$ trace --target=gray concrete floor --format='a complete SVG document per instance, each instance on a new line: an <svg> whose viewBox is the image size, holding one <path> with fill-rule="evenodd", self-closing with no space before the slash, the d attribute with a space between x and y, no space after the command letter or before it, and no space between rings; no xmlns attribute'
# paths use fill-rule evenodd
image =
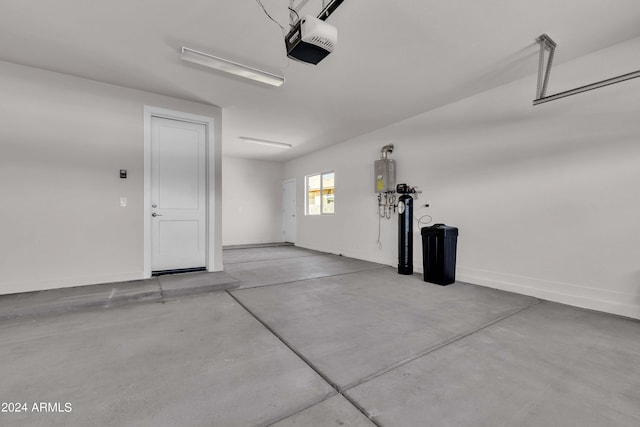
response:
<svg viewBox="0 0 640 427"><path fill-rule="evenodd" d="M640 321L570 307L529 297L456 282L446 288L423 282L420 275L400 276L392 268L362 261L290 247L225 249L225 272L164 276L150 280L0 297L0 426L540 426L640 426ZM26 404L26 412L15 413L15 403Z"/></svg>

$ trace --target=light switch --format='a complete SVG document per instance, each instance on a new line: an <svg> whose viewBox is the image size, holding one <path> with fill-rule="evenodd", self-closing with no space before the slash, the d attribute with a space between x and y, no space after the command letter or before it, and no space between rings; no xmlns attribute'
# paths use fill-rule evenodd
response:
<svg viewBox="0 0 640 427"><path fill-rule="evenodd" d="M127 197L120 197L120 206L122 207L126 207L128 202L127 199Z"/></svg>

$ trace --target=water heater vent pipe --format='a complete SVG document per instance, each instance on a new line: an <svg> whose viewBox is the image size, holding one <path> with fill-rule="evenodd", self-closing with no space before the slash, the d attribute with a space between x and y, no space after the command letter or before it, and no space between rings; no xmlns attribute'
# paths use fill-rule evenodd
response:
<svg viewBox="0 0 640 427"><path fill-rule="evenodd" d="M383 159L387 159L389 154L393 152L394 146L393 144L390 144L383 146L381 150L381 158Z"/></svg>

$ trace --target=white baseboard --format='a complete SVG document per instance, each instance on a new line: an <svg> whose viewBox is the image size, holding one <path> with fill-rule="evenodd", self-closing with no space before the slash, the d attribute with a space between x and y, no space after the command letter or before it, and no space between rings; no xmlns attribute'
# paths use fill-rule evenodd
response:
<svg viewBox="0 0 640 427"><path fill-rule="evenodd" d="M500 273L478 269L456 266L456 279L460 281L526 295L546 300L593 310L605 312L633 318L640 319L640 299L639 295L634 295L602 289L586 287L572 284L510 274Z"/></svg>
<svg viewBox="0 0 640 427"><path fill-rule="evenodd" d="M588 287L524 276L482 270L456 265L456 280L468 283L502 290L578 307L619 315L636 319L640 319L640 295L636 295L596 288ZM385 265L397 267L397 260L391 262L383 257L374 257L352 251L333 248L311 247L302 245L299 247L336 254ZM414 274L422 274L423 270L421 262L417 265L414 261Z"/></svg>
<svg viewBox="0 0 640 427"><path fill-rule="evenodd" d="M344 250L333 248L325 248L321 247L302 244L295 244L295 246L300 248L318 251L337 255L341 255L347 257L356 259L380 264L394 267L397 266L390 262L386 259L381 256L379 257L373 257L359 253L349 250Z"/></svg>
<svg viewBox="0 0 640 427"><path fill-rule="evenodd" d="M5 283L0 286L0 295L39 291L89 285L106 283L123 282L143 279L143 271L138 272L118 273L102 275L88 276L78 276L30 281L17 281Z"/></svg>

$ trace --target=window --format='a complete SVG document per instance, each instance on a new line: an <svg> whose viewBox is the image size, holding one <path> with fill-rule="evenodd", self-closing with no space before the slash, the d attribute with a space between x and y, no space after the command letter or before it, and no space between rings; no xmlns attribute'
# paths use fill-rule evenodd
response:
<svg viewBox="0 0 640 427"><path fill-rule="evenodd" d="M334 198L335 188L335 173L332 171L319 174L306 176L306 214L310 215L333 214L335 210Z"/></svg>

